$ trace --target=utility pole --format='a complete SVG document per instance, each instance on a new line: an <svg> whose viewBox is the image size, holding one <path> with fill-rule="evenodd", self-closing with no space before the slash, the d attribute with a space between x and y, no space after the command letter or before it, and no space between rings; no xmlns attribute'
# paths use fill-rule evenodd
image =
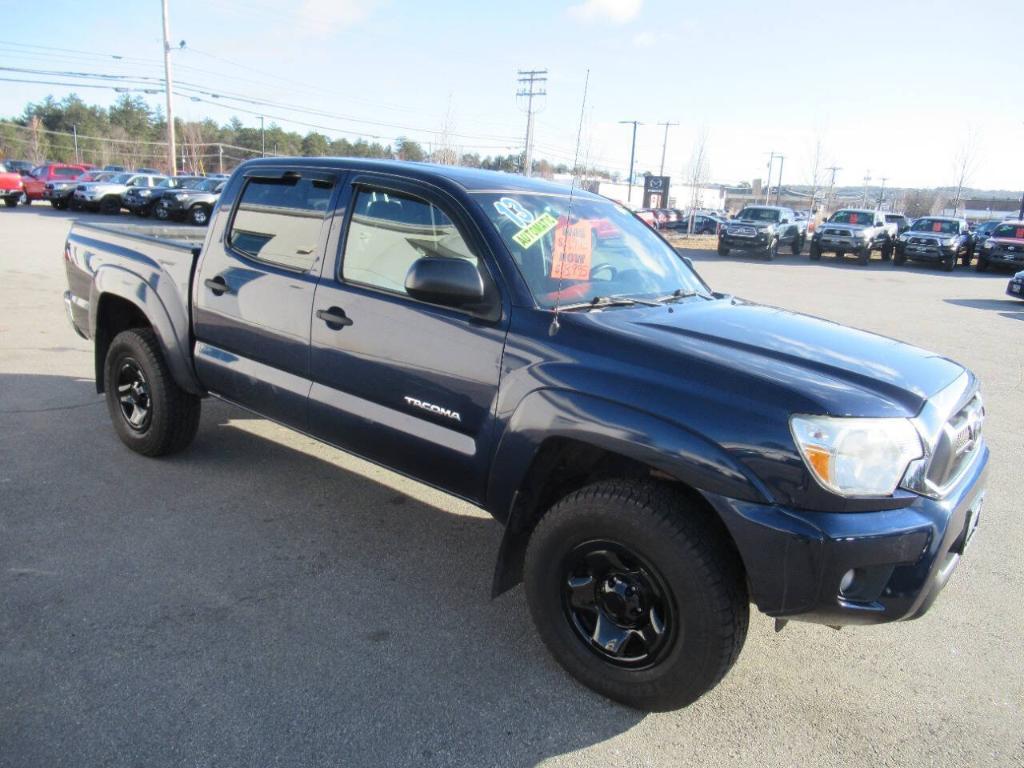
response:
<svg viewBox="0 0 1024 768"><path fill-rule="evenodd" d="M266 156L265 128L264 123L264 116L260 114L261 148L261 158Z"/></svg>
<svg viewBox="0 0 1024 768"><path fill-rule="evenodd" d="M778 157L780 161L779 174L778 182L776 189L776 206L780 205L781 186L783 169L784 165L784 155L779 154Z"/></svg>
<svg viewBox="0 0 1024 768"><path fill-rule="evenodd" d="M773 151L769 153L769 160L767 178L767 182L765 188L765 198L764 202L767 206L770 200L770 196L772 176L774 165L774 160L777 158L781 160L784 159L782 155ZM780 184L781 182L781 164L780 166Z"/></svg>
<svg viewBox="0 0 1024 768"><path fill-rule="evenodd" d="M678 122L663 122L656 125L661 125L665 127L663 145L659 175L664 177L664 169L666 154L668 130L672 126L678 126Z"/></svg>
<svg viewBox="0 0 1024 768"><path fill-rule="evenodd" d="M836 175L838 171L843 169L840 167L829 167L825 169L831 172L829 188L826 198L825 203L826 210L831 210L833 193Z"/></svg>
<svg viewBox="0 0 1024 768"><path fill-rule="evenodd" d="M1019 220L1024 220L1024 194L1022 194L1021 203L1019 214Z"/></svg>
<svg viewBox="0 0 1024 768"><path fill-rule="evenodd" d="M218 143L218 173L223 175L223 144Z"/></svg>
<svg viewBox="0 0 1024 768"><path fill-rule="evenodd" d="M177 175L176 151L173 106L173 87L170 54L168 0L162 0L163 37L164 57L167 124L167 138L168 144L167 155L169 171L172 176Z"/></svg>
<svg viewBox="0 0 1024 768"><path fill-rule="evenodd" d="M636 120L630 121L626 121L619 121L620 124L631 124L633 127L629 170L627 202L631 204L631 198L633 183L634 172L635 150L637 126L643 124Z"/></svg>
<svg viewBox="0 0 1024 768"><path fill-rule="evenodd" d="M533 106L533 98L546 96L546 91L543 87L547 80L547 69L540 70L517 70L518 82L520 86L516 93L517 97L525 97L527 101L526 111L527 119L523 171L523 175L528 177L532 175L533 118L534 113Z"/></svg>
<svg viewBox="0 0 1024 768"><path fill-rule="evenodd" d="M77 125L73 124L73 132L75 153L75 157L76 163L80 163L80 158L78 142L77 131Z"/></svg>
<svg viewBox="0 0 1024 768"><path fill-rule="evenodd" d="M884 197L885 184L888 178L889 177L881 177L881 187L879 195L877 209L881 211Z"/></svg>
<svg viewBox="0 0 1024 768"><path fill-rule="evenodd" d="M867 199L868 185L871 180L870 171L868 171L863 179L864 183L863 191L862 196L862 207L866 207L867 203Z"/></svg>

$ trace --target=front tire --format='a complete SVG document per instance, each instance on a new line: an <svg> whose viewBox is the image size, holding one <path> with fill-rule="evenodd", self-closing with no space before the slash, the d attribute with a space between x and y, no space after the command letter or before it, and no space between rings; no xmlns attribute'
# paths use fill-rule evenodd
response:
<svg viewBox="0 0 1024 768"><path fill-rule="evenodd" d="M728 256L730 252L730 248L720 243L717 248L717 252L719 256L724 257Z"/></svg>
<svg viewBox="0 0 1024 768"><path fill-rule="evenodd" d="M687 706L716 685L731 668L744 644L749 618L748 596L739 559L724 529L712 513L668 486L649 482L615 480L596 483L566 496L542 518L530 538L524 567L526 595L535 625L548 649L565 669L584 684L607 697L638 709L663 711Z"/></svg>
<svg viewBox="0 0 1024 768"><path fill-rule="evenodd" d="M989 261L982 256L980 254L975 265L975 270L979 272L987 272L989 268Z"/></svg>
<svg viewBox="0 0 1024 768"><path fill-rule="evenodd" d="M777 239L772 239L765 250L765 256L766 260L771 261L777 257L779 244Z"/></svg>
<svg viewBox="0 0 1024 768"><path fill-rule="evenodd" d="M123 331L113 339L107 352L104 371L105 397L110 417L120 439L132 450L150 457L166 455L183 450L193 439L198 428L201 406L200 398L181 389L173 380L153 331L147 327Z"/></svg>
<svg viewBox="0 0 1024 768"><path fill-rule="evenodd" d="M6 207L16 207L18 203L18 197L4 197L4 203Z"/></svg>
<svg viewBox="0 0 1024 768"><path fill-rule="evenodd" d="M102 199L100 203L99 209L102 214L111 215L120 213L121 207L120 200L113 196L109 196Z"/></svg>
<svg viewBox="0 0 1024 768"><path fill-rule="evenodd" d="M945 258L942 264L944 271L949 272L953 272L955 268L957 260L957 256L955 253Z"/></svg>
<svg viewBox="0 0 1024 768"><path fill-rule="evenodd" d="M869 245L865 245L859 249L858 254L858 263L862 266L867 266L870 260L871 254L871 249Z"/></svg>
<svg viewBox="0 0 1024 768"><path fill-rule="evenodd" d="M813 261L817 261L821 259L822 253L820 247L817 243L813 242L812 243L809 250L809 259Z"/></svg>
<svg viewBox="0 0 1024 768"><path fill-rule="evenodd" d="M209 221L209 212L204 205L196 205L189 209L187 216L188 222L195 226L206 226Z"/></svg>
<svg viewBox="0 0 1024 768"><path fill-rule="evenodd" d="M883 246L881 253L881 257L883 261L887 261L891 259L893 255L894 248L893 244L891 240L887 240Z"/></svg>
<svg viewBox="0 0 1024 768"><path fill-rule="evenodd" d="M791 247L792 255L797 256L801 254L803 246L803 242L798 233L794 238Z"/></svg>

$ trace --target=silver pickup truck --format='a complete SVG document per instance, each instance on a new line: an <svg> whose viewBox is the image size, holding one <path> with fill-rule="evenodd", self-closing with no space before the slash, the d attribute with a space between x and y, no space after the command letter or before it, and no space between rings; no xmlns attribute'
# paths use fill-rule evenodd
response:
<svg viewBox="0 0 1024 768"><path fill-rule="evenodd" d="M860 209L840 209L815 231L810 247L809 256L811 260L820 260L822 253L832 253L841 259L848 253L856 255L861 265L867 265L873 250L879 251L883 260L887 261L892 257L896 235L896 224L887 222L885 214L879 211Z"/></svg>

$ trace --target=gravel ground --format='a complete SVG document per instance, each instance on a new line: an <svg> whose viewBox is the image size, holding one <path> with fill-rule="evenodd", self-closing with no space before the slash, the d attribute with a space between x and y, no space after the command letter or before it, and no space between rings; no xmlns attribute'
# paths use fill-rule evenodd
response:
<svg viewBox="0 0 1024 768"><path fill-rule="evenodd" d="M718 688L685 711L647 716L610 703L576 684L547 655L531 626L521 588L490 601L488 584L501 530L485 514L429 489L218 402L207 402L197 440L187 453L163 461L146 460L122 447L93 388L91 347L73 334L64 317L61 250L72 217L38 206L0 211L0 766L513 766L542 764L553 766L997 766L1024 765L1024 605L1020 550L1024 529L1012 486L1013 466L1024 453L1024 304L1003 296L1007 276L873 263L867 267L786 256L771 264L738 254L723 260L703 249L687 252L714 288L908 340L970 365L984 381L992 468L985 516L972 548L933 610L919 622L844 631L792 623L780 634L758 613L737 666Z"/></svg>

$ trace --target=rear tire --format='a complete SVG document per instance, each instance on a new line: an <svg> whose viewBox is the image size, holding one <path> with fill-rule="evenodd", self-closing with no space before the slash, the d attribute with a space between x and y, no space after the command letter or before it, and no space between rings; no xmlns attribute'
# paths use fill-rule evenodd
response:
<svg viewBox="0 0 1024 768"><path fill-rule="evenodd" d="M18 198L14 197L4 197L4 203L6 207L16 207L18 203Z"/></svg>
<svg viewBox="0 0 1024 768"><path fill-rule="evenodd" d="M791 247L792 255L798 256L802 253L803 243L798 233L794 238Z"/></svg>
<svg viewBox="0 0 1024 768"><path fill-rule="evenodd" d="M894 266L902 266L907 260L906 254L897 249L894 254L893 262Z"/></svg>
<svg viewBox="0 0 1024 768"><path fill-rule="evenodd" d="M197 432L202 403L198 397L182 390L173 380L153 331L147 327L123 331L113 339L107 353L104 370L105 396L109 414L118 436L132 450L150 457L172 454L187 447Z"/></svg>
<svg viewBox="0 0 1024 768"><path fill-rule="evenodd" d="M687 706L716 685L736 661L745 640L749 618L748 596L740 560L723 527L713 514L670 487L650 482L615 480L592 484L565 497L542 518L530 538L525 561L525 588L530 611L540 636L557 661L583 684L612 699L637 709L663 711Z"/></svg>
<svg viewBox="0 0 1024 768"><path fill-rule="evenodd" d="M809 259L813 261L817 261L821 259L821 251L820 246L813 242L812 243L809 250Z"/></svg>
<svg viewBox="0 0 1024 768"><path fill-rule="evenodd" d="M887 240L882 249L881 253L881 257L883 261L887 261L891 259L893 255L894 248L893 244L891 240Z"/></svg>

